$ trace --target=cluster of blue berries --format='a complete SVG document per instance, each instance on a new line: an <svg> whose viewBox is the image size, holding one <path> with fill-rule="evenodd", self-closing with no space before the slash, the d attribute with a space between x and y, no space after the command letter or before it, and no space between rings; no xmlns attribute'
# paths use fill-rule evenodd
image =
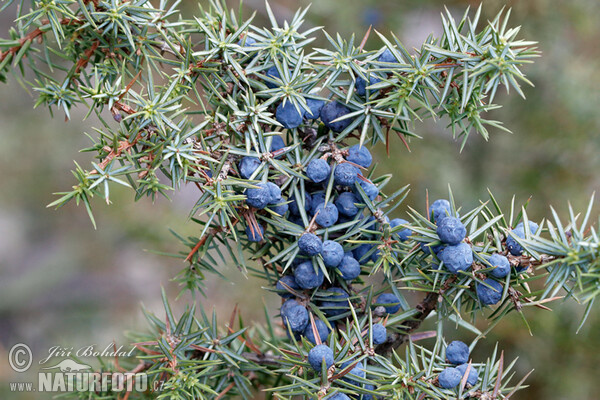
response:
<svg viewBox="0 0 600 400"><path fill-rule="evenodd" d="M452 389L458 386L461 382L467 371L470 351L468 346L464 343L460 341L453 341L446 347L446 358L447 362L454 365L454 367L446 367L438 376L438 382L440 387L447 389ZM474 386L477 382L479 378L479 374L476 368L472 364L466 381L469 386Z"/></svg>
<svg viewBox="0 0 600 400"><path fill-rule="evenodd" d="M461 271L468 271L472 266L474 261L472 247L464 241L467 233L466 228L457 214L453 214L450 203L446 199L435 200L429 209L429 215L437 225L436 232L442 245L431 246L422 243L422 249L429 253L434 253L443 263L447 270L456 275ZM508 258L504 255L496 253L486 259L491 267L487 274L492 275L476 285L476 293L479 300L483 305L495 305L502 299L504 288L500 282L493 278L502 279L509 275L511 266ZM507 250L514 255L522 255L523 249L513 237L509 236L506 241ZM520 238L525 238L524 223L519 223L512 233ZM529 229L533 234L540 228L535 222L529 222ZM517 272L523 271L517 268Z"/></svg>

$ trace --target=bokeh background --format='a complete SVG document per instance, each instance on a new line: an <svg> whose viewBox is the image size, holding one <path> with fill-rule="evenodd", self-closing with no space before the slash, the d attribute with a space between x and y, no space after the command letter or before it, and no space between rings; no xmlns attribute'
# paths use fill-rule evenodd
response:
<svg viewBox="0 0 600 400"><path fill-rule="evenodd" d="M83 208L70 204L57 211L44 207L55 198L52 193L71 187L73 161L89 166L89 154L77 152L90 144L83 132L93 132L94 120L81 121L85 110L75 111L73 121L65 123L61 116L53 119L46 110L32 110L36 94L25 91L14 78L0 88L0 360L0 398L49 398L49 395L19 395L7 392L6 382L26 379L10 370L6 361L8 348L19 341L29 344L38 360L53 346L78 347L93 344L103 347L113 341L127 346L126 330L145 330L146 324L139 306L161 313L160 290L163 286L174 300L179 288L170 280L184 266L178 260L157 255L152 251L175 252L181 250L168 229L184 234L197 233L187 214L195 199L195 191L184 189L167 199L134 201L130 192L115 188L112 205L108 206L98 198L94 205L98 228L94 230ZM379 148L380 172L393 172L397 188L409 183L412 188L406 203L423 210L427 189L433 198L446 196L448 184L464 208L476 206L490 188L503 204L508 204L513 194L522 202L532 195L529 213L536 220L548 214L551 203L565 216L568 201L580 210L600 184L600 73L600 23L600 2L592 0L548 0L506 1L484 1L483 15L492 16L505 5L512 7L512 24L522 25L522 37L539 41L543 56L525 71L536 87L524 89L527 101L515 96L496 98L504 107L489 116L504 122L513 134L493 131L489 143L474 135L462 153L443 124L421 123L415 127L425 140L411 142L411 154L398 142L391 146L391 158L386 158L384 148ZM527 312L534 336L530 336L518 315L505 319L475 351L474 358L484 359L498 340L508 358L520 357L517 369L520 376L535 368L528 381L531 389L515 394L514 399L599 399L597 380L600 361L600 311L596 308L578 336L575 332L584 308L572 302L555 304L553 313L530 308ZM453 0L368 1L364 0L331 0L314 2L307 17L307 26L325 26L329 32L362 36L370 24L383 33L394 31L409 47L418 45L431 33L440 34L440 15L445 5L458 17L468 5L477 7L478 2ZM242 311L246 321L263 321L262 302L276 308L277 296L258 289L260 282L245 277L234 267L224 267L227 282L211 277L202 304L208 309L215 307L225 320L236 303L243 304ZM290 17L298 6L307 6L309 1L271 0L272 8L280 20ZM245 0L247 15L256 8L258 25L267 23L263 0ZM0 16L0 36L6 37L15 12L9 10ZM183 1L183 7L191 16L197 8L194 1ZM191 299L184 296L173 304L180 309ZM374 34L366 46L380 46ZM469 340L469 334L448 332ZM326 45L321 36L315 45ZM400 207L399 217L407 208Z"/></svg>

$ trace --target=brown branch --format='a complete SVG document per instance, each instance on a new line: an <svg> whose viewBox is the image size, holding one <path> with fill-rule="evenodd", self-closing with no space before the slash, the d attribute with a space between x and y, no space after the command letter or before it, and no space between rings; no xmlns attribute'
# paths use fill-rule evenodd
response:
<svg viewBox="0 0 600 400"><path fill-rule="evenodd" d="M33 41L33 40L47 32L49 29L42 30L42 29L38 27L19 40L19 45L14 46L5 52L0 52L0 63L4 61L6 57L10 54L15 55L23 46L23 45L29 41ZM68 25L71 23L78 23L82 22L76 19L65 18L60 21L60 25ZM47 24L49 21L42 21L43 24Z"/></svg>
<svg viewBox="0 0 600 400"><path fill-rule="evenodd" d="M441 300L442 295L456 278L454 277L449 277L444 283L439 291L440 292L430 292L425 297L415 308L418 312L414 318L408 321L403 325L405 328L404 333L389 333L386 341L376 347L376 352L382 355L386 355L400 346L409 340L411 332L417 329L426 318L430 315L432 311L436 310L438 304Z"/></svg>

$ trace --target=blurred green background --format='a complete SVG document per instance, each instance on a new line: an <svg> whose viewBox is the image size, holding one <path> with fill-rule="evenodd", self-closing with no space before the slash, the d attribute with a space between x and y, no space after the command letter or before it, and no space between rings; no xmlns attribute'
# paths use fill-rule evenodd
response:
<svg viewBox="0 0 600 400"><path fill-rule="evenodd" d="M93 344L104 347L112 341L126 345L124 330L145 330L140 304L160 314L159 292L162 285L173 299L180 288L169 280L184 266L179 261L153 254L150 250L175 252L181 250L167 229L171 228L185 235L198 233L186 216L195 199L195 191L184 189L167 200L133 202L131 193L115 188L114 205L107 206L98 198L94 207L99 229L93 229L84 209L71 204L57 211L44 207L54 199L52 193L71 187L73 160L88 167L90 154L77 152L90 144L82 132L92 132L95 120L81 121L85 110L75 111L73 121L65 123L60 115L53 120L45 110L32 110L35 94L25 92L13 78L0 88L0 353L0 398L49 398L43 395L20 396L6 391L6 382L28 380L10 369L6 362L8 349L17 341L29 344L38 360L54 345L78 347ZM567 200L580 210L600 183L600 114L598 110L600 95L600 23L600 2L589 0L535 0L507 2L492 0L484 3L484 15L492 16L505 4L513 8L512 24L522 25L521 37L539 41L543 56L525 70L535 88L524 87L527 101L515 96L496 98L504 107L489 116L503 122L514 134L493 131L489 143L474 135L462 153L443 123L419 123L414 127L426 140L411 142L411 154L397 141L391 147L391 158L386 158L384 148L379 148L380 172L394 172L396 188L408 183L413 187L406 203L423 211L426 189L433 198L445 196L450 183L459 203L468 209L487 197L487 187L506 205L514 193L521 203L533 195L529 213L536 220L548 214L551 203L565 216ZM514 316L503 321L475 350L474 359L484 359L497 341L510 359L519 356L519 376L535 368L528 382L532 388L514 395L514 399L597 399L600 327L597 308L580 334L574 335L584 307L571 303L555 304L553 313L534 309L526 310L535 336L531 337L520 319ZM383 33L393 31L408 46L417 46L431 33L440 34L440 13L445 5L458 16L468 7L479 4L471 1L412 0L399 2L354 0L315 1L307 17L307 26L324 26L347 37L354 32L361 38L370 24ZM261 321L263 300L276 312L276 296L257 289L261 283L244 277L232 266L225 271L230 283L210 277L203 305L208 309L216 307L225 320L236 303L243 304L242 311L246 321ZM309 1L270 1L279 20L288 19L299 5L306 6ZM247 15L256 8L258 24L267 23L263 0L245 0ZM0 35L6 38L15 10L9 10L0 16ZM182 2L188 16L196 11L195 1ZM190 300L185 296L173 304L181 308ZM374 34L366 46L380 46ZM460 335L469 340L468 334L448 332L449 337ZM326 46L321 36L315 45Z"/></svg>

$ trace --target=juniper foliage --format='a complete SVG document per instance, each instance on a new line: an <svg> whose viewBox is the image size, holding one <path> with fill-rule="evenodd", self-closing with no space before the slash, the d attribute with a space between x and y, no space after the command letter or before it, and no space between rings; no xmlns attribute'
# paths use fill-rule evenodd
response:
<svg viewBox="0 0 600 400"><path fill-rule="evenodd" d="M586 318L600 290L598 252L600 231L591 223L593 199L582 214L568 208L569 219L563 222L555 211L532 233L524 205L500 206L492 194L474 210L462 210L450 190L448 215L458 215L467 232L463 242L473 259L466 270L451 272L443 250L429 206L406 208L410 221L393 220L407 193L408 186L389 194L383 192L392 175L381 175L352 155L353 144L366 149L398 139L407 144L421 137L415 131L425 118L443 121L463 147L473 131L488 139L491 130L506 129L499 121L486 119L486 113L501 106L493 103L499 88L522 95L521 84L531 84L520 69L538 55L534 42L518 39L519 29L508 26L509 11L499 13L492 21L480 21L481 8L455 19L447 10L442 16L443 35L429 38L411 53L397 37L377 33L385 47L372 49L367 38L333 36L318 28L302 28L307 9L297 11L291 21L279 22L266 3L271 27L258 27L240 11L228 10L224 2L212 0L191 18L178 12L179 1L58 0L10 1L0 9L18 2L18 14L9 39L0 40L0 79L11 77L37 94L36 104L70 117L74 107L86 108L102 122L89 136L93 158L90 167L74 166L74 185L49 206L59 207L70 201L84 204L93 223L92 198L101 197L108 203L113 185L130 187L136 199L166 195L186 184L198 187L198 198L190 214L199 235L179 238L184 249L179 256L188 263L177 277L184 290L202 294L206 274L220 275L219 266L228 263L263 279L266 290L291 298L307 311L312 342L275 318L277 311L265 309L267 325L246 325L236 307L226 324L195 304L176 318L163 292L166 320L146 312L152 329L135 337L141 369L160 385L160 392L131 393L129 398L211 399L229 397L253 398L261 390L271 398L361 398L434 399L457 398L509 398L525 384L498 348L484 360L469 360L480 376L474 386L467 382L467 373L457 388L443 389L436 378L447 367L445 325L456 324L473 334L470 350L508 313L517 312L525 319L527 308L546 309L549 302L566 297L586 305ZM302 257L298 242L307 233L337 243L361 264L359 277L345 280L346 272L325 265L323 256ZM488 308L478 295L478 290L490 290L490 254L505 254L511 267L507 276L493 279L502 289L498 303ZM334 203L344 193L353 193L356 214L332 217L333 224L322 222L325 207L315 214L309 202ZM282 276L290 276L298 262L309 262L315 274L323 274L323 283L307 290L285 283L275 286ZM306 359L310 349L323 341L334 351L335 365L314 372ZM306 166L318 158L329 163L329 177L316 184L307 177ZM400 312L392 312L377 300L382 293L395 294ZM371 325L383 322L388 337L374 339ZM111 393L69 393L86 398L117 398ZM515 256L506 248L507 237L524 249ZM317 34L326 37L328 48L311 48ZM321 341L316 321L321 320L331 333ZM435 322L436 331L423 331L419 326L427 319ZM259 183L277 185L275 196L263 191ZM482 317L490 320L485 332L474 325ZM422 300L412 305L410 293L422 293ZM344 167L352 180L347 185L341 176ZM380 285L366 284L369 277L379 278ZM523 221L522 236L512 230Z"/></svg>

